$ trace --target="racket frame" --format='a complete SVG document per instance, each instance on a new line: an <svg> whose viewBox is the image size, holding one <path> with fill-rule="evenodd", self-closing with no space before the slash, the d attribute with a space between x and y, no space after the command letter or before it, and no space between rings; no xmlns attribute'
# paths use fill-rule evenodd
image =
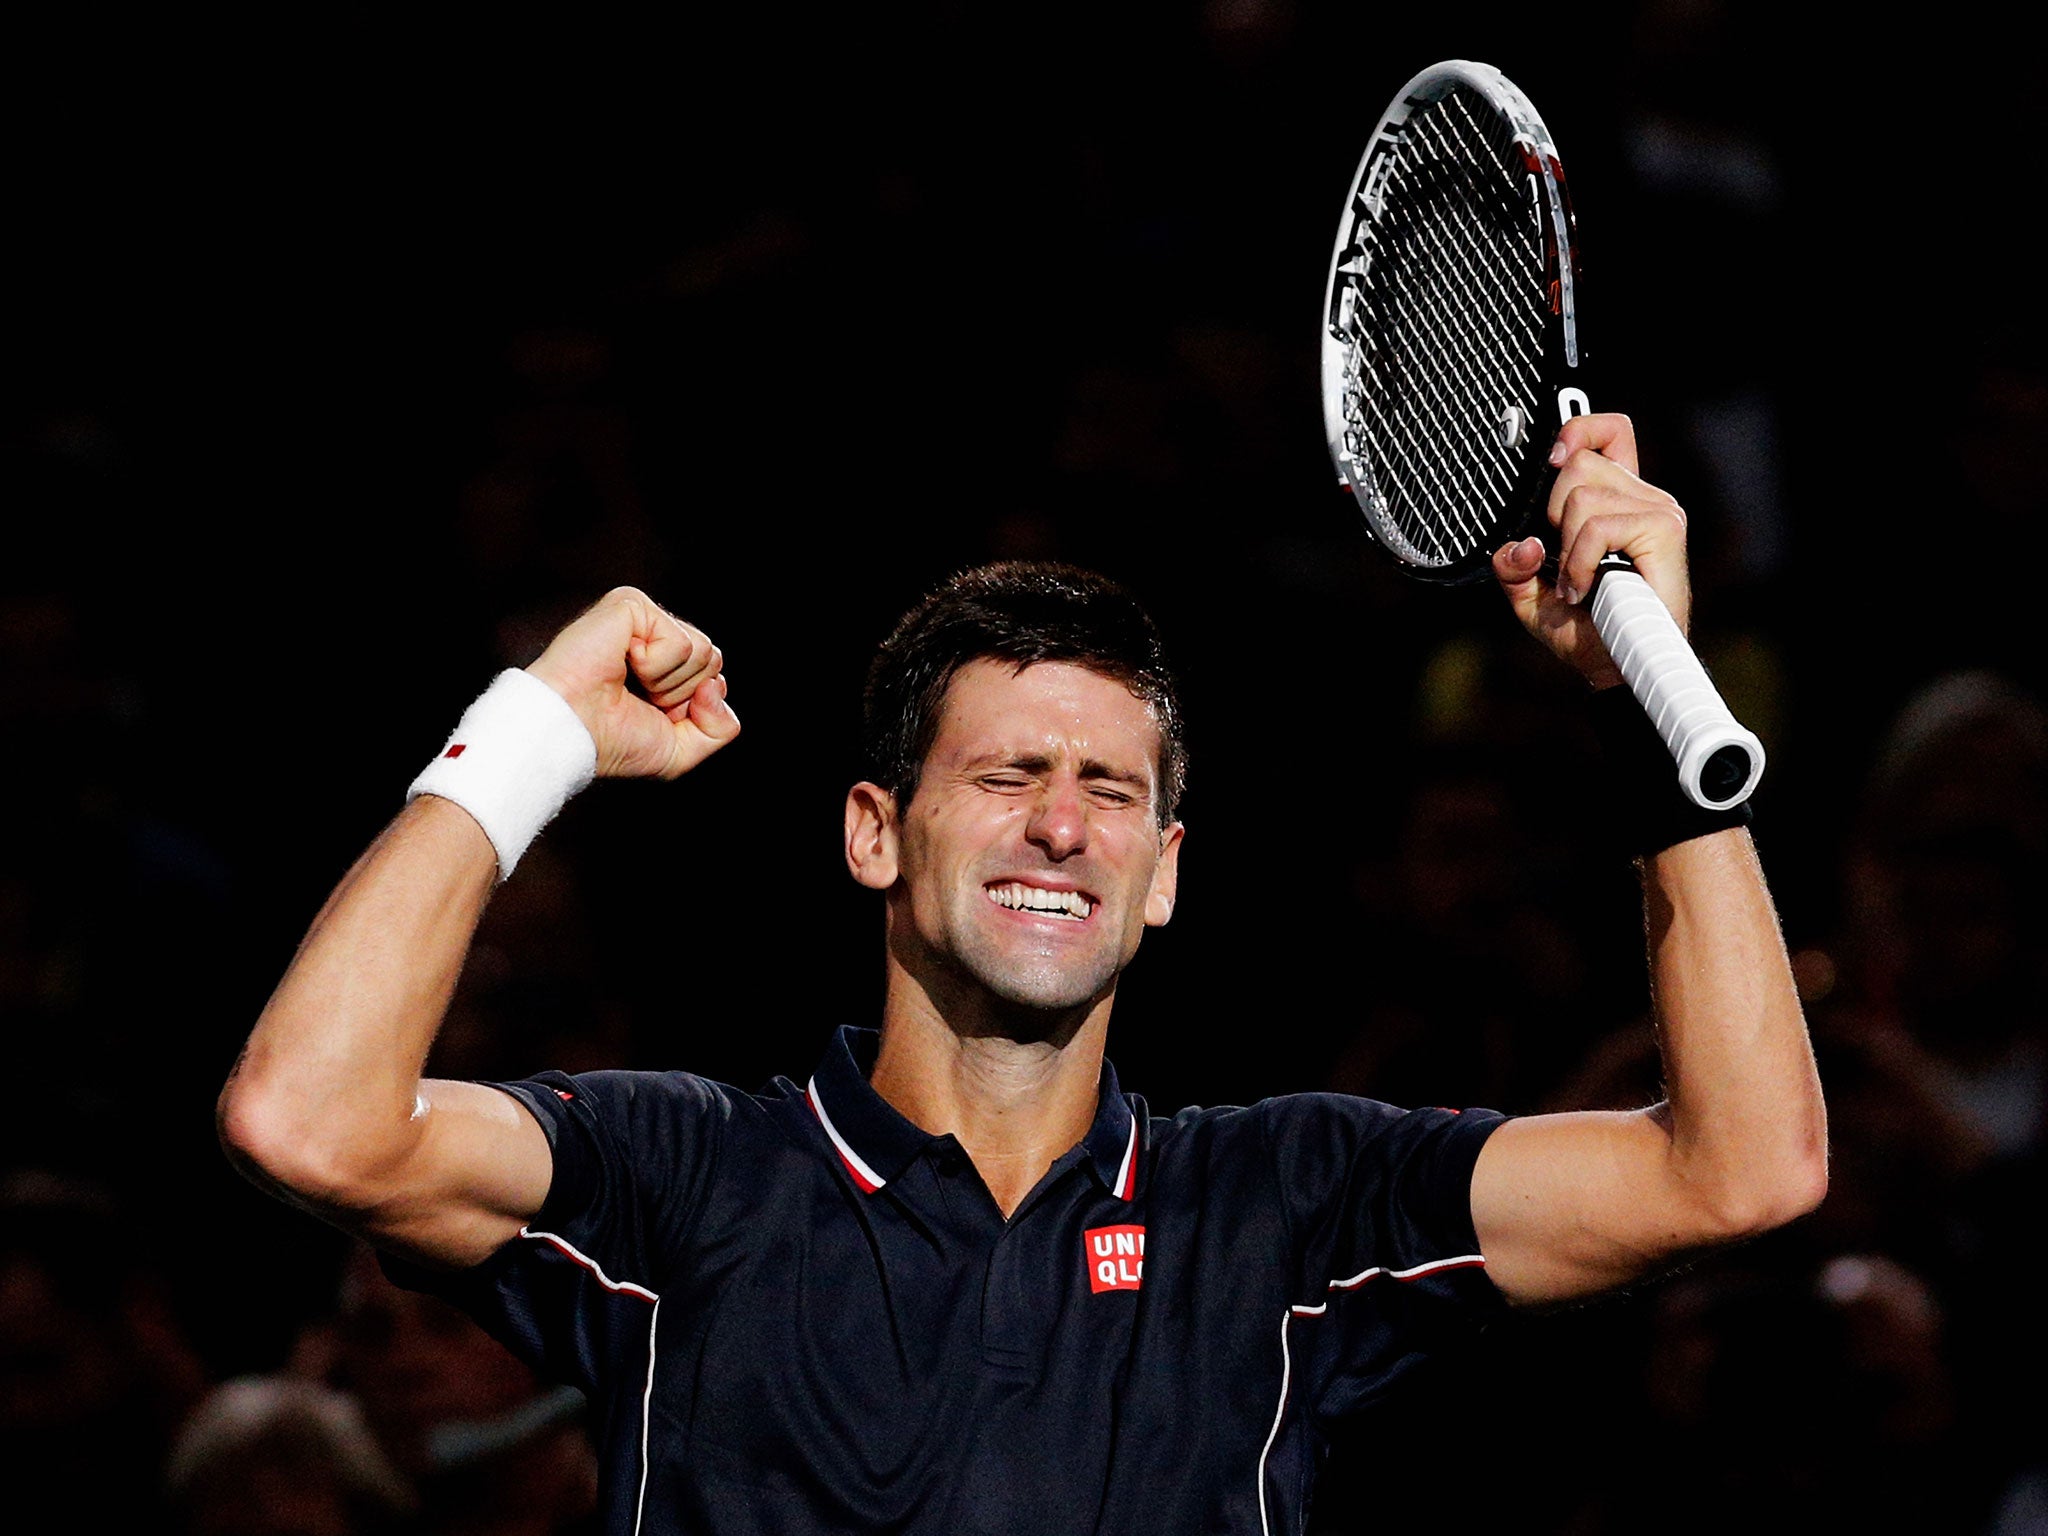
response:
<svg viewBox="0 0 2048 1536"><path fill-rule="evenodd" d="M1321 332L1322 403L1328 448L1342 488L1354 496L1375 543L1407 573L1425 581L1460 584L1485 578L1493 550L1514 538L1552 534L1543 511L1553 476L1543 448L1564 420L1589 408L1583 382L1578 297L1579 257L1576 224L1560 159L1548 129L1528 98L1495 67L1469 60L1446 60L1416 74L1399 92L1375 128L1348 188L1325 284ZM1347 381L1359 365L1345 307L1362 274L1354 268L1362 253L1360 221L1380 215L1386 183L1402 160L1411 121L1461 86L1477 95L1502 119L1521 164L1503 168L1523 178L1523 188L1537 214L1549 315L1543 326L1542 375L1525 402L1513 488L1497 518L1455 559L1433 558L1405 535L1391 499L1372 472L1369 453L1346 414Z"/></svg>

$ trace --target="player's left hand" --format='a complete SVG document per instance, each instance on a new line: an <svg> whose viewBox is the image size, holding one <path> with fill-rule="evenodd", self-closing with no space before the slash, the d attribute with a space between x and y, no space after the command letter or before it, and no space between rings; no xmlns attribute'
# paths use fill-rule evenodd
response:
<svg viewBox="0 0 2048 1536"><path fill-rule="evenodd" d="M1560 555L1555 583L1543 579L1544 544L1534 537L1504 546L1493 556L1493 570L1514 611L1526 628L1598 689L1623 681L1593 624L1589 598L1599 561L1611 551L1627 554L1685 632L1689 621L1690 591L1685 552L1686 516L1674 497L1641 479L1633 425L1624 414L1599 414L1570 418L1559 431L1551 459L1560 468L1548 502L1548 519L1559 531Z"/></svg>

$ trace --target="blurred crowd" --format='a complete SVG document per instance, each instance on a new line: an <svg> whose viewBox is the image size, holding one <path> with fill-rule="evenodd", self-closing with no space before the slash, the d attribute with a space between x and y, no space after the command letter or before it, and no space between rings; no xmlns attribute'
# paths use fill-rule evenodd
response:
<svg viewBox="0 0 2048 1536"><path fill-rule="evenodd" d="M624 785L572 807L493 902L431 1069L452 1076L679 1065L746 1086L807 1068L831 1025L873 1014L878 919L838 874L833 837L865 655L909 597L944 571L994 555L1074 559L1126 580L1156 612L1186 675L1194 747L1184 908L1132 971L1110 1054L1156 1112L1308 1087L1519 1112L1648 1104L1660 1093L1632 876L1604 839L1574 692L1482 593L1411 589L1371 555L1330 490L1315 418L1312 311L1335 201L1374 112L1306 87L1340 54L1378 100L1424 63L1455 53L1499 63L1554 114L1602 276L1613 397L1642 427L1647 470L1690 510L1700 650L1772 755L1756 816L1831 1104L1833 1185L1819 1213L1769 1238L1581 1310L1510 1320L1335 1435L1313 1524L1325 1536L1458 1513L1562 1534L1780 1524L2001 1536L2048 1530L2048 1423L2030 1385L2048 1360L2025 1257L2048 1170L2048 676L1999 567L2048 510L2048 386L2037 301L2020 299L1995 229L1925 254L1920 280L1974 296L1918 354L1931 383L1909 413L1869 398L1887 286L1832 224L1856 200L1817 107L1786 105L1760 13L1699 0L1598 7L1610 50L1593 91L1569 48L1415 27L1361 63L1339 6L1214 0L1134 8L1087 58L1026 43L1024 64L1072 95L1065 112L996 110L957 81L780 132L776 97L683 205L612 149L492 118L500 158L407 173L412 265L371 261L368 236L322 235L304 274L191 259L204 325L141 274L139 298L63 247L38 278L52 305L8 369L3 474L13 557L0 565L0 777L14 812L0 865L0 1010L13 1082L0 1157L0 1476L89 1493L109 1521L200 1536L573 1533L589 1527L593 1465L576 1395L535 1379L457 1314L389 1283L365 1252L236 1182L213 1142L211 1103L295 938L467 697L607 585L633 580L705 624L726 648L747 741L667 797ZM207 200L223 249L273 220L314 228L311 194L253 180ZM339 306L287 348L229 299L245 280L265 317L308 282ZM336 223L375 228L375 175L351 182ZM1731 271L1714 254L1738 236L1769 258Z"/></svg>

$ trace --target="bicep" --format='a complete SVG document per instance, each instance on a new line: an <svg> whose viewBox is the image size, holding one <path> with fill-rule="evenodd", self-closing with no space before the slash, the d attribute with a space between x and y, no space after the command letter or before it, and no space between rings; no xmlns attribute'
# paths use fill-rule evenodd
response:
<svg viewBox="0 0 2048 1536"><path fill-rule="evenodd" d="M1472 1217L1490 1278L1510 1301L1520 1304L1563 1302L1627 1284L1710 1240L1699 1200L1678 1174L1665 1106L1632 1112L1588 1112L1524 1117L1503 1123L1480 1152L1471 1183Z"/></svg>
<svg viewBox="0 0 2048 1536"><path fill-rule="evenodd" d="M481 1262L510 1240L540 1211L549 1191L554 1163L548 1137L532 1114L508 1092L478 1083L428 1079L421 1084L416 1136L405 1158L376 1204L347 1223L379 1247L439 1267L464 1267Z"/></svg>

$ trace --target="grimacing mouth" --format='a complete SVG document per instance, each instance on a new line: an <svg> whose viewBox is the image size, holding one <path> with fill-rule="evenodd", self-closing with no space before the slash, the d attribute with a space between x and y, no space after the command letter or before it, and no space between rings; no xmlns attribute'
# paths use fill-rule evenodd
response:
<svg viewBox="0 0 2048 1536"><path fill-rule="evenodd" d="M1093 898L1077 890L1056 890L1015 880L991 882L983 888L990 902L1009 910L1026 911L1036 915L1071 921L1085 921L1097 904Z"/></svg>

